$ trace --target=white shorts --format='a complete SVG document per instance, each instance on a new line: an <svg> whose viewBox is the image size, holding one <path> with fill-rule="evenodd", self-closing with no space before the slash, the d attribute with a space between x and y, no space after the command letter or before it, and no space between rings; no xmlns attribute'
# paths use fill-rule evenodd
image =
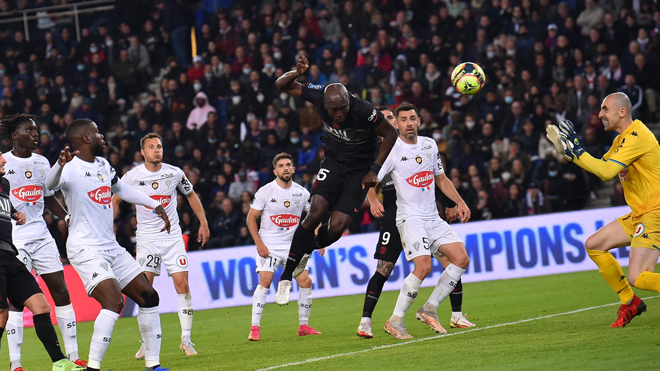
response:
<svg viewBox="0 0 660 371"><path fill-rule="evenodd" d="M115 279L122 291L134 278L143 273L141 267L125 249L118 244L111 246L100 248L95 248L68 246L69 258L70 263L79 275L89 296L94 290L99 283L107 279Z"/></svg>
<svg viewBox="0 0 660 371"><path fill-rule="evenodd" d="M256 260L257 265L256 272L266 271L275 273L280 265L284 269L287 261L290 245L267 245L269 248L269 253L270 257L266 258L261 257L257 253ZM307 266L304 270L308 270Z"/></svg>
<svg viewBox="0 0 660 371"><path fill-rule="evenodd" d="M161 270L161 264L164 264L167 272L170 277L173 273L188 272L188 261L183 238L172 238L174 239L142 241L137 241L136 248L136 258L141 267L144 272L150 272L159 277Z"/></svg>
<svg viewBox="0 0 660 371"><path fill-rule="evenodd" d="M62 271L63 267L57 246L52 236L47 238L24 241L14 241L14 244L18 251L18 259L22 261L26 266L28 270L34 269L35 275L42 275Z"/></svg>
<svg viewBox="0 0 660 371"><path fill-rule="evenodd" d="M397 220L397 227L399 231L403 248L407 260L411 261L417 257L425 255L430 256L435 255L439 247L443 245L458 242L462 242L459 237L449 225L439 217L432 219L424 219L410 218L403 220Z"/></svg>

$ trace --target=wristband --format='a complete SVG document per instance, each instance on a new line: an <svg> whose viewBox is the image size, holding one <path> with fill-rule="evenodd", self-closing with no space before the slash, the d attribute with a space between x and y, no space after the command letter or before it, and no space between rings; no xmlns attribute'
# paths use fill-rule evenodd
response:
<svg viewBox="0 0 660 371"><path fill-rule="evenodd" d="M376 174L377 176L379 172L382 167L383 166L379 164L374 162L371 166L370 171L370 172Z"/></svg>
<svg viewBox="0 0 660 371"><path fill-rule="evenodd" d="M69 226L71 217L69 214L67 214L64 219L67 225L68 226Z"/></svg>

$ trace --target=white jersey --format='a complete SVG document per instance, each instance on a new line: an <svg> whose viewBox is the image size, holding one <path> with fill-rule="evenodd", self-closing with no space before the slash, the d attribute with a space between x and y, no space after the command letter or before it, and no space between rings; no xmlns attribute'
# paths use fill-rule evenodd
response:
<svg viewBox="0 0 660 371"><path fill-rule="evenodd" d="M155 214L151 208L139 205L135 205L137 212L137 231L136 236L137 240L171 239L182 235L177 210L177 187L186 197L193 192L193 187L181 169L168 164L162 163L161 169L155 172L149 171L143 163L124 174L122 181L137 189L151 198L161 203L169 218L171 225L171 234L161 230L163 226L163 220Z"/></svg>
<svg viewBox="0 0 660 371"><path fill-rule="evenodd" d="M264 243L268 247L287 246L288 249L293 238L294 233L299 224L303 211L309 212L309 199L310 195L309 191L295 182L287 189L282 188L275 179L259 189L256 193L252 202L251 208L262 211L259 234Z"/></svg>
<svg viewBox="0 0 660 371"><path fill-rule="evenodd" d="M37 240L52 237L43 218L45 203L44 197L52 196L54 192L45 187L45 179L50 167L49 161L44 157L38 154L33 154L28 158L15 157L10 151L2 155L7 159L5 178L9 180L11 188L10 199L17 211L24 213L27 220L25 224L20 226L12 219L13 228L12 233L13 241L24 241Z"/></svg>
<svg viewBox="0 0 660 371"><path fill-rule="evenodd" d="M118 181L115 171L105 158L96 157L93 163L87 162L75 157L63 167L61 176L60 183L54 190L61 189L65 197L68 211L71 216L67 246L83 246L102 250L109 247L113 248L117 246L113 222L114 217L112 207L112 185ZM71 250L69 256L73 255Z"/></svg>
<svg viewBox="0 0 660 371"><path fill-rule="evenodd" d="M396 190L397 220L403 220L411 217L432 218L439 217L435 196L435 176L444 173L437 145L431 138L419 136L416 144L407 144L399 137L378 174L379 182L390 172Z"/></svg>

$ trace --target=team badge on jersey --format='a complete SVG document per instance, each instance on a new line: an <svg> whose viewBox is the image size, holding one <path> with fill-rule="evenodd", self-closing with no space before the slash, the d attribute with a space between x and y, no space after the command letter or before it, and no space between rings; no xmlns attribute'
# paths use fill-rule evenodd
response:
<svg viewBox="0 0 660 371"><path fill-rule="evenodd" d="M36 205L38 200L42 197L43 193L43 188L39 186L33 185L29 185L11 190L12 195L20 201L25 203L27 206L31 206Z"/></svg>
<svg viewBox="0 0 660 371"><path fill-rule="evenodd" d="M25 170L25 177L29 179L31 179L33 175L32 171L30 170Z"/></svg>
<svg viewBox="0 0 660 371"><path fill-rule="evenodd" d="M291 204L289 200L285 200L284 202L284 206L287 208L289 208Z"/></svg>
<svg viewBox="0 0 660 371"><path fill-rule="evenodd" d="M417 155L416 154L415 160L418 164L422 164L423 160L421 156Z"/></svg>
<svg viewBox="0 0 660 371"><path fill-rule="evenodd" d="M103 176L99 171L97 175L99 177L97 178L101 181L105 181L104 180Z"/></svg>
<svg viewBox="0 0 660 371"><path fill-rule="evenodd" d="M153 181L155 182L152 182L152 189L154 189L154 190L159 188L159 183L157 181Z"/></svg>
<svg viewBox="0 0 660 371"><path fill-rule="evenodd" d="M434 178L433 172L429 171L421 171L406 179L406 182L410 185L414 187L419 188L423 191L430 190L433 182Z"/></svg>

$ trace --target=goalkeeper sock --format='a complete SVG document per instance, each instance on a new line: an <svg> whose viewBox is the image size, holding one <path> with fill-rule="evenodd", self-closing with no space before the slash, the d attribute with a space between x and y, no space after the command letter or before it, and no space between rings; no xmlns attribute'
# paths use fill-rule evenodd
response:
<svg viewBox="0 0 660 371"><path fill-rule="evenodd" d="M639 275L635 281L635 287L641 289L650 291L654 291L660 293L660 273L656 273L645 271Z"/></svg>
<svg viewBox="0 0 660 371"><path fill-rule="evenodd" d="M394 311L390 321L396 323L402 322L405 315L417 296L419 289L423 281L417 277L411 272L404 280L400 293L398 297Z"/></svg>
<svg viewBox="0 0 660 371"><path fill-rule="evenodd" d="M589 256L599 268L599 272L610 286L620 297L622 304L629 304L633 298L634 294L626 278L620 265L614 257L607 251L594 250L586 249Z"/></svg>

